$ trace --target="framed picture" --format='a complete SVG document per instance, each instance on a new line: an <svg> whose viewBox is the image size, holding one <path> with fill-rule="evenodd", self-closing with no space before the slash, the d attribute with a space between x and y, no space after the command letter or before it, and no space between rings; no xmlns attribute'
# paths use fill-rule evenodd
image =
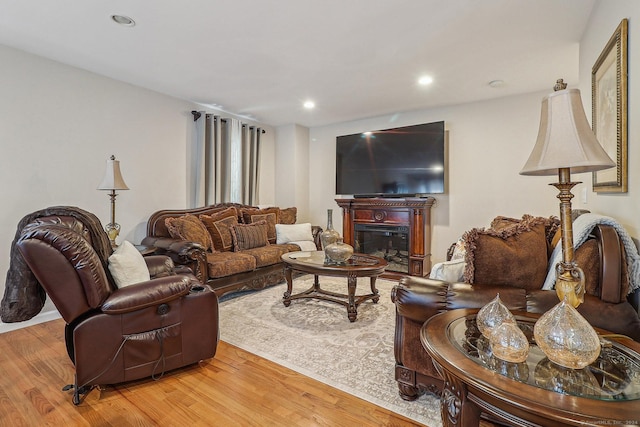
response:
<svg viewBox="0 0 640 427"><path fill-rule="evenodd" d="M598 140L610 157L616 161L616 167L600 171L593 172L593 192L610 192L623 193L627 191L627 48L628 22L625 18L617 28L592 68L592 124L593 130Z"/></svg>

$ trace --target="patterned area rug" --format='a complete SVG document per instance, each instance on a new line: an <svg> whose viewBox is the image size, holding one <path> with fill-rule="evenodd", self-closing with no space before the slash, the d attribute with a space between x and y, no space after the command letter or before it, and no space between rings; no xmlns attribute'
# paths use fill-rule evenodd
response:
<svg viewBox="0 0 640 427"><path fill-rule="evenodd" d="M395 308L390 299L390 291L395 282L379 279L376 283L381 298L378 305L366 300L358 308L357 320L353 323L348 320L346 307L339 304L311 299L292 300L290 307L285 307L281 300L287 284L282 284L257 292L242 295L220 303L220 328L221 340L277 363L430 427L441 427L439 400L431 395L426 395L413 402L403 401L399 396L394 374L395 361L393 351ZM320 277L321 288L346 294L346 278ZM313 276L306 275L294 280L294 294L312 287ZM369 278L359 278L356 294L370 293Z"/></svg>

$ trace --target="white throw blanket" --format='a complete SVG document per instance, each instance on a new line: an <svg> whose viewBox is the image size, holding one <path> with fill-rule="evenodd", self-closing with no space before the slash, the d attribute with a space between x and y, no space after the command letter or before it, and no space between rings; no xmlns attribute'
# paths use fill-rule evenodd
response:
<svg viewBox="0 0 640 427"><path fill-rule="evenodd" d="M573 223L574 248L577 248L586 241L593 228L598 224L610 225L616 230L626 250L627 266L630 280L629 293L640 287L640 256L634 242L627 232L617 221L610 217L589 213L580 215ZM560 240L555 247L550 259L548 273L542 289L553 289L555 284L556 275L555 270L555 265L562 260L562 241Z"/></svg>

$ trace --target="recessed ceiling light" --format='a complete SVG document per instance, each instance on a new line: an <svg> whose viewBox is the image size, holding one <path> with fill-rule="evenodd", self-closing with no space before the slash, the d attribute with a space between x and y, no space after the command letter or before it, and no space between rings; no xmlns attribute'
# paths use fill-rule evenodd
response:
<svg viewBox="0 0 640 427"><path fill-rule="evenodd" d="M504 86L504 81L502 80L493 80L488 83L489 86L493 88L498 88Z"/></svg>
<svg viewBox="0 0 640 427"><path fill-rule="evenodd" d="M315 108L315 103L313 101L309 100L304 102L303 107L306 109L311 109Z"/></svg>
<svg viewBox="0 0 640 427"><path fill-rule="evenodd" d="M418 81L419 84L425 86L430 84L433 83L433 78L430 76L426 76L426 75L419 78Z"/></svg>
<svg viewBox="0 0 640 427"><path fill-rule="evenodd" d="M114 14L115 15L111 15L111 19L115 22L121 25L131 27L135 26L135 21L131 18L127 16Z"/></svg>

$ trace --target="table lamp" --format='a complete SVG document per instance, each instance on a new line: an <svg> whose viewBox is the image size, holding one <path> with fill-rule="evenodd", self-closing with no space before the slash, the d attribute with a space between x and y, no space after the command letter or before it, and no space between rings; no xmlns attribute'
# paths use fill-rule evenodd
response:
<svg viewBox="0 0 640 427"><path fill-rule="evenodd" d="M120 231L120 225L115 222L115 210L116 190L129 190L123 179L120 169L119 161L116 160L113 154L107 162L105 174L101 183L97 189L110 191L111 209L111 222L105 226L105 230L107 233L111 243L112 248L117 248L116 240Z"/></svg>
<svg viewBox="0 0 640 427"><path fill-rule="evenodd" d="M551 362L572 369L581 369L597 359L601 348L598 335L593 328L574 308L584 301L585 286L583 272L574 260L573 234L571 209L572 189L578 182L571 182L570 174L597 171L615 166L615 164L600 145L590 127L583 108L579 89L567 89L563 79L558 79L554 88L555 92L543 98L540 125L536 144L520 175L558 175L559 182L553 184L559 191L562 253L562 261L555 266L556 274L555 289L561 302L540 317L534 326L534 336L537 344Z"/></svg>
<svg viewBox="0 0 640 427"><path fill-rule="evenodd" d="M607 154L597 140L587 120L578 89L567 89L563 79L558 79L554 88L554 92L543 98L540 125L536 144L520 174L538 176L558 174L559 182L551 184L559 190L561 231L562 253L562 261L556 265L556 291L560 300L566 300L576 308L584 300L584 274L574 260L573 235L571 210L572 188L581 182L571 182L570 174L596 171L613 167L615 163Z"/></svg>

